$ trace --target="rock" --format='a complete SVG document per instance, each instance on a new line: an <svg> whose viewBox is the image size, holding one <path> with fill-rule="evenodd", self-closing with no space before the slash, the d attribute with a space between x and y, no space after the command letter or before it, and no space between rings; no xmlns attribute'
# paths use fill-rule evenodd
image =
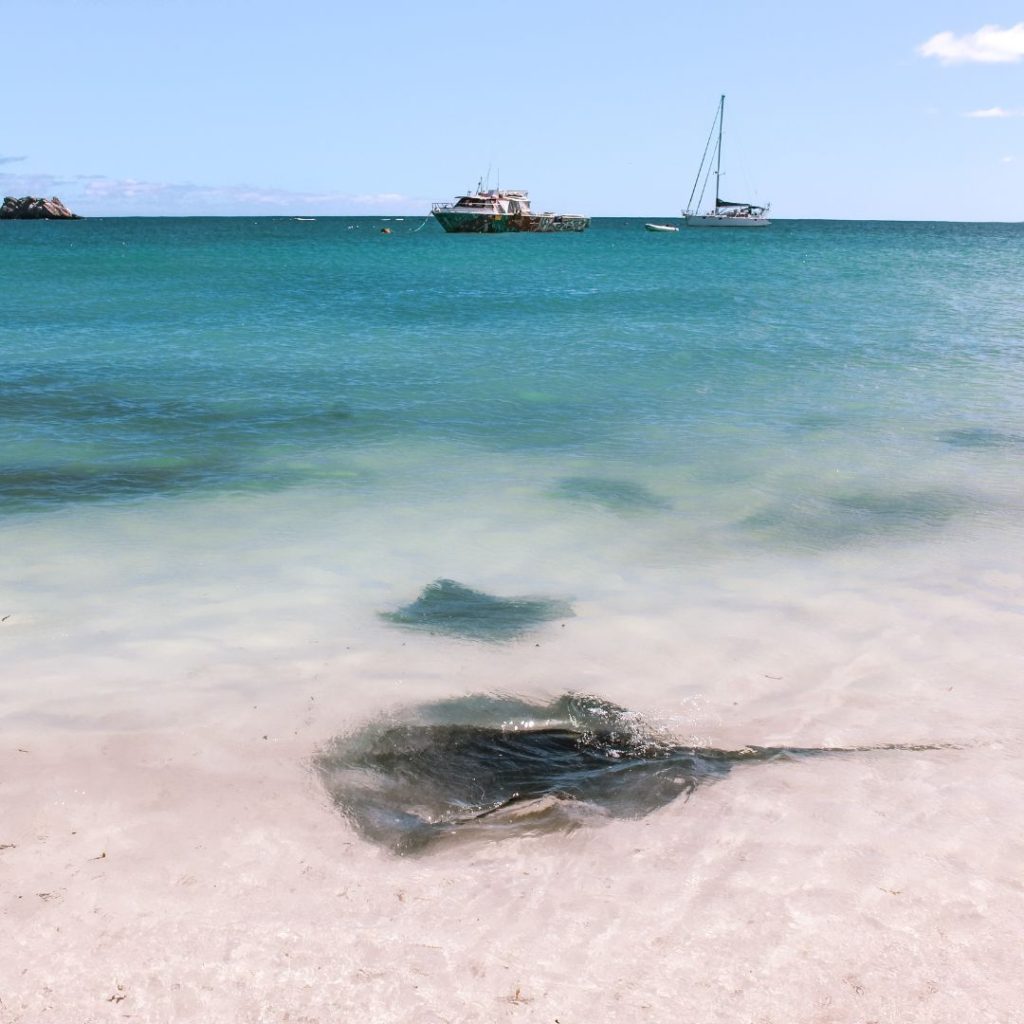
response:
<svg viewBox="0 0 1024 1024"><path fill-rule="evenodd" d="M0 219L83 219L78 215L73 213L56 197L46 199L27 196L21 198L5 197L0 212Z"/></svg>

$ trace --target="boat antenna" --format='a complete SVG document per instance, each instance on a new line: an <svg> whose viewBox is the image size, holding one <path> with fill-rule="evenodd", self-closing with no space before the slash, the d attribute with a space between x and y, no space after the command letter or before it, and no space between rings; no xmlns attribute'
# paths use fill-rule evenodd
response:
<svg viewBox="0 0 1024 1024"><path fill-rule="evenodd" d="M722 136L724 117L724 107L725 95L723 94L720 99L720 103L718 119L719 130L717 148L716 179L715 212L717 212L719 207L720 181L721 149Z"/></svg>
<svg viewBox="0 0 1024 1024"><path fill-rule="evenodd" d="M693 201L704 170L708 152L718 119L717 114L707 138L705 147L691 194L687 207L688 211L693 212ZM701 200L703 197L703 189L701 195Z"/></svg>

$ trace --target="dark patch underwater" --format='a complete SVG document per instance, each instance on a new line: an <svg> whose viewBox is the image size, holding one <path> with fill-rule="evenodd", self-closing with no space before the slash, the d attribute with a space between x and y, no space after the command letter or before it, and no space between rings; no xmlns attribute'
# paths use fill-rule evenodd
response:
<svg viewBox="0 0 1024 1024"><path fill-rule="evenodd" d="M641 485L627 481L610 478L576 476L565 478L559 481L554 491L555 496L578 503L596 506L605 510L619 513L661 511L671 508L671 502Z"/></svg>
<svg viewBox="0 0 1024 1024"><path fill-rule="evenodd" d="M986 428L962 428L945 431L939 435L939 440L953 447L971 449L1005 448L1024 445L1024 435L1003 433L998 431Z"/></svg>
<svg viewBox="0 0 1024 1024"><path fill-rule="evenodd" d="M958 516L976 510L977 504L968 496L937 489L924 489L907 492L863 491L836 495L828 498L799 500L771 505L743 519L739 526L764 540L824 549L890 538L911 536L940 528Z"/></svg>

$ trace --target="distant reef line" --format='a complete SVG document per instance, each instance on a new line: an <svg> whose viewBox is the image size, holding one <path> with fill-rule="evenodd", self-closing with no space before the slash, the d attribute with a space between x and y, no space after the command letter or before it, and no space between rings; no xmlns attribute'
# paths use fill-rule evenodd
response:
<svg viewBox="0 0 1024 1024"><path fill-rule="evenodd" d="M26 196L21 198L11 197L5 197L0 212L0 219L84 219L79 215L75 214L66 207L59 198L53 196L49 199Z"/></svg>

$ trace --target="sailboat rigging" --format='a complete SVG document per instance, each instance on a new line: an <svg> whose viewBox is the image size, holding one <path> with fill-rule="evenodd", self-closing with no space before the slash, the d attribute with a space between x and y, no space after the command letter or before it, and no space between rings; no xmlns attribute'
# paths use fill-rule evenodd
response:
<svg viewBox="0 0 1024 1024"><path fill-rule="evenodd" d="M771 223L767 216L770 207L747 202L728 201L720 197L720 187L725 96L722 94L687 207L683 212L684 222L689 227L756 227L767 226ZM715 175L715 197L714 206L702 214L698 212L711 173ZM709 161L709 151L717 128L717 140ZM700 196L696 195L700 186Z"/></svg>

